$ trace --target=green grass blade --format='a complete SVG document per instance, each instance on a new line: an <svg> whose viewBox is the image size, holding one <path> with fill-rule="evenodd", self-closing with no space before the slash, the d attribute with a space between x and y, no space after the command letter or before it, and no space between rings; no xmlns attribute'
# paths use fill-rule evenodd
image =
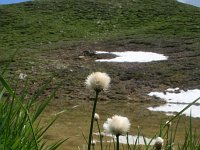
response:
<svg viewBox="0 0 200 150"><path fill-rule="evenodd" d="M46 101L41 105L40 106L37 110L32 120L33 123L43 111L46 107L50 101L50 99L51 101L54 96L55 96L55 92L57 91L54 91Z"/></svg>
<svg viewBox="0 0 200 150"><path fill-rule="evenodd" d="M194 101L189 104L183 109L179 112L173 117L168 121L171 122L176 118L179 116L186 110L198 101L200 100L200 97L194 100ZM163 127L163 128L167 126L167 125L166 123Z"/></svg>
<svg viewBox="0 0 200 150"><path fill-rule="evenodd" d="M33 136L34 137L35 145L37 149L38 150L38 145L35 135L33 128L33 127L30 117L28 110L24 107L20 100L16 97L15 98L15 93L14 92L4 79L3 80L2 76L0 76L0 80L3 86L4 86L11 96L14 96L14 98L23 109L25 113L27 113L29 124L30 124Z"/></svg>
<svg viewBox="0 0 200 150"><path fill-rule="evenodd" d="M55 150L56 149L63 143L70 138L66 138L68 139L61 140L51 145L51 147L47 150Z"/></svg>
<svg viewBox="0 0 200 150"><path fill-rule="evenodd" d="M5 91L5 88L3 88L0 93L0 100L2 100L3 95Z"/></svg>

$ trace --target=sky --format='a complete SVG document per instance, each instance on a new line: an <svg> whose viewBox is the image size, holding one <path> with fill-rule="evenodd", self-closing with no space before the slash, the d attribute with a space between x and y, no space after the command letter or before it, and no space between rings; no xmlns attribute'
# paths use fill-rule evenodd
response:
<svg viewBox="0 0 200 150"><path fill-rule="evenodd" d="M31 1L29 0L0 0L0 4L7 4L18 3L27 1Z"/></svg>
<svg viewBox="0 0 200 150"><path fill-rule="evenodd" d="M180 2L190 4L195 6L200 7L200 0L177 0Z"/></svg>
<svg viewBox="0 0 200 150"><path fill-rule="evenodd" d="M195 6L200 7L200 0L177 0L177 1L190 4ZM0 4L7 4L18 3L27 1L31 1L29 0L0 0Z"/></svg>

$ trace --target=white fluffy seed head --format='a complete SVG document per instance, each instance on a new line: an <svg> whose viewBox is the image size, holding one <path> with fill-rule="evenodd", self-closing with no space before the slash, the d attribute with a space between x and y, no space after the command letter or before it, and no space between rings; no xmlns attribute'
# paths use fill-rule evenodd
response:
<svg viewBox="0 0 200 150"><path fill-rule="evenodd" d="M164 141L161 137L157 137L155 142L154 146L156 150L161 150L163 145Z"/></svg>
<svg viewBox="0 0 200 150"><path fill-rule="evenodd" d="M24 79L28 76L26 74L20 73L19 75L19 79L24 80L26 80Z"/></svg>
<svg viewBox="0 0 200 150"><path fill-rule="evenodd" d="M117 136L122 135L123 135L127 134L130 128L130 124L131 125L127 117L123 117L118 115L114 115L112 118L108 118L106 122L103 125L103 127L106 133L109 133Z"/></svg>
<svg viewBox="0 0 200 150"><path fill-rule="evenodd" d="M102 132L101 131L100 135L102 139L105 135L106 137L106 133Z"/></svg>
<svg viewBox="0 0 200 150"><path fill-rule="evenodd" d="M165 124L169 127L173 124L169 121L165 121L167 122Z"/></svg>
<svg viewBox="0 0 200 150"><path fill-rule="evenodd" d="M100 118L98 114L96 113L95 112L94 119L96 121L98 121Z"/></svg>
<svg viewBox="0 0 200 150"><path fill-rule="evenodd" d="M89 90L94 90L99 92L103 90L107 90L109 87L111 79L110 78L108 75L108 74L100 72L95 72L91 74L90 74L87 78L85 82L87 88L91 89Z"/></svg>
<svg viewBox="0 0 200 150"><path fill-rule="evenodd" d="M96 144L96 140L92 140L91 143L91 145L95 146Z"/></svg>

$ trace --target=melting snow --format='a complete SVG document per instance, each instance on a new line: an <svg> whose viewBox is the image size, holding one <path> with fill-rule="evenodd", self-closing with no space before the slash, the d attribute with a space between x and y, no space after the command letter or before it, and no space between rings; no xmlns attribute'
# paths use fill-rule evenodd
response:
<svg viewBox="0 0 200 150"><path fill-rule="evenodd" d="M173 115L174 112L178 112L185 108L188 105L186 104L175 104L167 103L167 104L157 107L149 107L148 109L152 111L157 111L168 112L165 114L169 115ZM192 105L194 106L192 106L182 113L186 115L186 116L190 116L190 114L191 112L191 116L194 117L200 117L200 106Z"/></svg>
<svg viewBox="0 0 200 150"><path fill-rule="evenodd" d="M179 88L173 89L169 88L171 89L168 89L164 92L152 92L147 95L152 96L158 97L165 100L167 103L163 105L156 107L149 107L148 109L152 111L159 111L166 112L167 116L168 114L172 115L173 113L181 111L184 108L190 103L196 99L200 97L200 90L197 89L184 91L183 90L179 90ZM190 116L190 113L192 117L200 117L200 101L197 101L196 103L185 111L182 113L186 115L186 116Z"/></svg>
<svg viewBox="0 0 200 150"><path fill-rule="evenodd" d="M101 51L97 51L96 54L112 54L117 56L115 58L107 59L99 59L95 61L100 62L147 62L156 61L167 60L168 58L169 57L162 55L164 54L160 54L151 52L145 52L139 51L135 52L131 51L119 52L109 52Z"/></svg>
<svg viewBox="0 0 200 150"><path fill-rule="evenodd" d="M184 91L182 90L174 90L176 89L172 90L172 89L169 90L169 89L165 91L167 92L152 92L147 95L151 96L155 96L165 100L168 102L173 103L183 103L187 104L190 103L196 99L200 97L200 90L197 89ZM200 104L200 100L199 102L196 103Z"/></svg>
<svg viewBox="0 0 200 150"><path fill-rule="evenodd" d="M145 145L144 138L147 144L149 144L150 140L151 142L150 145L154 145L155 141L155 139L154 139L151 141L152 140L146 137L140 136L138 136L128 135L128 142L130 145L134 145L135 143L138 145ZM127 136L119 136L119 143L126 144L127 144ZM104 134L105 136L110 137L112 137L116 142L116 137L110 134ZM99 135L99 133L94 133L95 135ZM106 141L109 142L113 142L111 141ZM137 139L137 143L136 142Z"/></svg>

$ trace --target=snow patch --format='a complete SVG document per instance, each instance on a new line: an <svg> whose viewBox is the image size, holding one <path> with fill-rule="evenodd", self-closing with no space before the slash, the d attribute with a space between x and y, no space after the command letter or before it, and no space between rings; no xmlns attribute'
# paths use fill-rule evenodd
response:
<svg viewBox="0 0 200 150"><path fill-rule="evenodd" d="M166 112L166 115L174 115L175 112L179 112L187 106L187 105L200 97L200 90L198 89L183 91L185 90L180 90L179 88L175 88L175 89L170 88L166 90L164 91L166 92L152 92L147 95L152 96L154 96L165 100L167 103L163 105L156 107L148 107L149 110L154 111ZM200 101L197 101L196 103L182 113L186 115L186 116L199 117L200 117Z"/></svg>
<svg viewBox="0 0 200 150"><path fill-rule="evenodd" d="M150 52L134 51L136 52L131 51L119 52L111 52L101 51L97 51L96 54L112 54L117 56L115 58L107 59L99 59L95 61L98 62L141 62L139 63L146 62L159 61L163 60L167 60L168 58L169 57L162 55L164 54L161 54Z"/></svg>
<svg viewBox="0 0 200 150"><path fill-rule="evenodd" d="M155 141L155 139L152 140L146 137L133 135L128 135L128 137L126 136L119 136L119 143L124 144L130 143L128 144L133 145L136 143L138 145L145 145L144 138L145 140L148 145L150 141L151 142L150 145L154 145ZM111 137L113 137L111 138L115 140L113 141L116 141L116 136L112 135L113 134L108 134L104 133L104 136ZM99 133L94 133L95 135L99 135ZM108 142L113 142L111 141L105 141ZM127 140L128 138L128 142Z"/></svg>

